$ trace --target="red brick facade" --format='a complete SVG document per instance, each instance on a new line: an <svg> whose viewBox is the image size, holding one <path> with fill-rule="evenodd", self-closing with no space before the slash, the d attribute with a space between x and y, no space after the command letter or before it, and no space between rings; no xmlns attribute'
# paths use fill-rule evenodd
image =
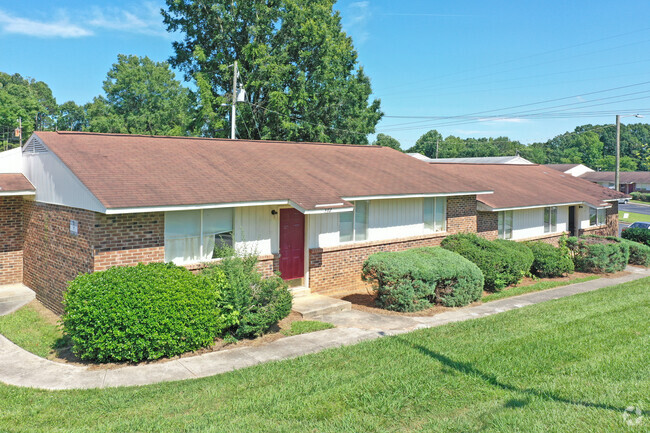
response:
<svg viewBox="0 0 650 433"><path fill-rule="evenodd" d="M23 268L23 197L16 197L9 196L5 197L0 197L0 284L9 284L22 282Z"/></svg>
<svg viewBox="0 0 650 433"><path fill-rule="evenodd" d="M477 211L477 233L478 235L490 240L498 239L498 212L487 212Z"/></svg>
<svg viewBox="0 0 650 433"><path fill-rule="evenodd" d="M591 227L586 229L580 229L579 232L580 235L589 235L612 236L618 236L619 232L618 206L618 202L613 202L611 207L606 210L606 226Z"/></svg>
<svg viewBox="0 0 650 433"><path fill-rule="evenodd" d="M463 232L476 232L477 225L476 216L476 196L462 196L460 197L449 197L447 201L447 232L441 233L386 241L386 240L353 244L333 247L311 249L309 255L309 286L312 292L327 293L353 290L365 287L365 283L360 278L363 263L369 255L382 251L402 251L410 248L424 246L438 246L446 235Z"/></svg>

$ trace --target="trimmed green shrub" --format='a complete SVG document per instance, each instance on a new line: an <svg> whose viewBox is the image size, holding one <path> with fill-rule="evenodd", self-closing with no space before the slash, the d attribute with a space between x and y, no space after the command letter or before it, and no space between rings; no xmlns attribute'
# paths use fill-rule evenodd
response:
<svg viewBox="0 0 650 433"><path fill-rule="evenodd" d="M507 240L491 241L470 233L447 236L442 242L442 247L461 255L477 265L483 273L485 280L485 289L491 291L499 291L509 285L518 283L523 277L529 273L534 259L532 252L525 244Z"/></svg>
<svg viewBox="0 0 650 433"><path fill-rule="evenodd" d="M650 193L645 193L637 191L635 191L630 194L631 195L633 200L643 201L646 202L650 202Z"/></svg>
<svg viewBox="0 0 650 433"><path fill-rule="evenodd" d="M636 227L634 228L627 228L623 230L621 237L624 239L650 246L650 230L645 228Z"/></svg>
<svg viewBox="0 0 650 433"><path fill-rule="evenodd" d="M373 254L363 263L362 280L371 282L377 294L377 306L390 310L407 312L423 310L437 304L452 307L466 305L481 298L483 283L483 275L478 267L458 254L436 247L423 247L400 252L382 252Z"/></svg>
<svg viewBox="0 0 650 433"><path fill-rule="evenodd" d="M286 284L278 275L264 279L262 275L257 268L257 254L252 254L231 255L222 259L220 263L205 268L201 274L208 278L212 278L213 274L219 275L223 272L228 282L228 287L223 293L224 302L232 306L239 314L239 321L228 330L235 338L253 338L264 334L275 324L290 314L292 306L293 297Z"/></svg>
<svg viewBox="0 0 650 433"><path fill-rule="evenodd" d="M236 321L236 313L222 304L221 294L227 283L223 273L216 274L210 279L194 275L186 269L172 264L154 263L129 267L116 267L100 272L78 276L69 286L64 296L64 314L62 318L65 333L73 343L73 352L82 359L101 362L118 361L136 362L177 355L211 345L216 337Z"/></svg>
<svg viewBox="0 0 650 433"><path fill-rule="evenodd" d="M573 237L569 237L566 242L571 252L576 270L583 272L604 273L613 273L625 269L629 259L629 245L614 237L584 236L579 238Z"/></svg>
<svg viewBox="0 0 650 433"><path fill-rule="evenodd" d="M628 264L640 265L646 267L650 267L650 247L646 245L636 242L624 239L620 240L629 247L629 257Z"/></svg>
<svg viewBox="0 0 650 433"><path fill-rule="evenodd" d="M564 247L557 248L550 244L539 241L537 242L528 242L527 245L533 253L534 259L531 269L532 273L540 277L545 278L559 277L574 272L574 264L568 249Z"/></svg>

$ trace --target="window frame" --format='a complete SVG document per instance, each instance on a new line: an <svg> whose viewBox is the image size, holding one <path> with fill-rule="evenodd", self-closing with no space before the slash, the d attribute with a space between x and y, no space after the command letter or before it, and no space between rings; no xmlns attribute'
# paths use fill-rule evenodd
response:
<svg viewBox="0 0 650 433"><path fill-rule="evenodd" d="M499 239L513 239L514 231L514 210L508 210L506 211L499 211L497 218L498 225L497 234ZM509 216L510 223L509 230L510 231L506 231L506 222Z"/></svg>
<svg viewBox="0 0 650 433"><path fill-rule="evenodd" d="M341 244L355 242L363 242L368 241L368 232L370 208L371 209L370 200L360 200L356 201L353 201L353 210L350 212L339 212L339 243ZM346 217L351 214L351 221L344 222L347 224L351 224L351 232L346 234L345 239L343 239L343 233L341 229L342 226L341 219L344 215ZM357 211L358 203L364 203L365 209L365 221L358 221L357 215L361 213ZM363 225L364 229L362 239L357 236L357 225Z"/></svg>
<svg viewBox="0 0 650 433"><path fill-rule="evenodd" d="M551 207L544 207L544 233L557 233L557 228L558 206L553 206Z"/></svg>
<svg viewBox="0 0 650 433"><path fill-rule="evenodd" d="M592 227L606 225L607 214L606 213L606 209L602 208L602 209L591 207L589 207L589 226Z"/></svg>
<svg viewBox="0 0 650 433"><path fill-rule="evenodd" d="M169 211L164 213L165 223L165 229L163 234L164 244L164 261L167 263L174 263L182 266L205 262L220 259L220 257L214 258L214 251L211 258L207 259L203 259L204 255L205 237L207 235L217 236L218 235L229 234L233 248L235 245L234 229L235 221L235 208L214 208L217 209L225 209L230 210L230 230L205 233L204 212L209 211L214 209L202 209L187 211ZM167 216L176 212L199 212L199 232L198 230L199 246L198 256L189 260L184 260L176 262L172 259L168 259L167 254L167 250L168 240L177 240L193 238L197 236L176 236L168 237L166 232L167 228Z"/></svg>
<svg viewBox="0 0 650 433"><path fill-rule="evenodd" d="M422 209L423 207L423 219L424 229L430 233L442 233L446 232L447 226L447 197L427 197L423 199ZM438 212L438 207L439 203L442 203L441 219L437 220ZM430 207L430 213L428 211Z"/></svg>

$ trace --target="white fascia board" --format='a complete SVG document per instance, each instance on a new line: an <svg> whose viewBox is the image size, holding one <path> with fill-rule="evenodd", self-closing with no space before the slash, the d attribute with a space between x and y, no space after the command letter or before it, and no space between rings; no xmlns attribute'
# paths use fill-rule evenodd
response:
<svg viewBox="0 0 650 433"><path fill-rule="evenodd" d="M290 204L288 200L276 200L274 201L246 202L220 203L216 204L186 205L162 206L123 208L110 208L106 209L105 213L110 215L115 214L128 214L137 213L160 212L211 209L223 208L242 207L261 206L284 205Z"/></svg>
<svg viewBox="0 0 650 433"><path fill-rule="evenodd" d="M33 196L37 193L34 191L29 190L23 191L14 191L4 192L0 190L0 196Z"/></svg>
<svg viewBox="0 0 650 433"><path fill-rule="evenodd" d="M488 190L486 191L460 192L444 193L434 193L412 194L381 195L369 196L347 197L342 197L342 199L346 201L369 200L394 199L422 198L435 197L465 196L469 195L492 194L495 192L492 190Z"/></svg>
<svg viewBox="0 0 650 433"><path fill-rule="evenodd" d="M515 210L520 210L540 208L550 207L565 206L580 205L587 204L584 202L571 202L567 203L562 203L548 204L525 206L514 207L500 208L493 208L485 204L481 203L485 211L494 212L506 211Z"/></svg>
<svg viewBox="0 0 650 433"><path fill-rule="evenodd" d="M347 207L325 208L308 210L299 205L293 201L289 199L289 205L302 213L306 215L322 214L331 213L351 212L355 209L352 207Z"/></svg>

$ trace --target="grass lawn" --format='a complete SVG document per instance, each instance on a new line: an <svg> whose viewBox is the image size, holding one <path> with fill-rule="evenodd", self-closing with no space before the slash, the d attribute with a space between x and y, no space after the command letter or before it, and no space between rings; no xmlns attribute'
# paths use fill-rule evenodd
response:
<svg viewBox="0 0 650 433"><path fill-rule="evenodd" d="M36 302L32 302L11 314L4 316L0 316L0 333L21 347L39 356L46 358L51 354L54 348L62 346L64 342L62 338L62 332L60 328L57 324L57 320L55 315Z"/></svg>
<svg viewBox="0 0 650 433"><path fill-rule="evenodd" d="M531 285L508 288L500 292L491 293L481 298L481 302L488 302L509 297L525 294L526 293L544 290L592 280L602 277L598 275L592 275L587 277L577 278L572 280L562 281L541 281Z"/></svg>
<svg viewBox="0 0 650 433"><path fill-rule="evenodd" d="M290 329L281 331L283 335L287 336L291 336L328 329L334 328L333 324L325 322L304 320L302 321L293 322Z"/></svg>
<svg viewBox="0 0 650 433"><path fill-rule="evenodd" d="M51 392L0 385L0 431L7 432L220 432L283 431L338 432L342 431L521 432L641 432L650 429L650 278L475 320L330 350L292 360L270 363L209 378L121 389ZM624 423L623 410L632 405L643 407L645 419L641 425L631 428Z"/></svg>
<svg viewBox="0 0 650 433"><path fill-rule="evenodd" d="M650 221L650 215L641 214L621 211L619 211L619 221L622 222L629 223L633 223L639 221L646 221L646 222ZM628 214L628 218L624 218L623 216L624 212Z"/></svg>
<svg viewBox="0 0 650 433"><path fill-rule="evenodd" d="M638 204L643 205L650 206L650 202L643 201L639 200L629 200L629 203Z"/></svg>

